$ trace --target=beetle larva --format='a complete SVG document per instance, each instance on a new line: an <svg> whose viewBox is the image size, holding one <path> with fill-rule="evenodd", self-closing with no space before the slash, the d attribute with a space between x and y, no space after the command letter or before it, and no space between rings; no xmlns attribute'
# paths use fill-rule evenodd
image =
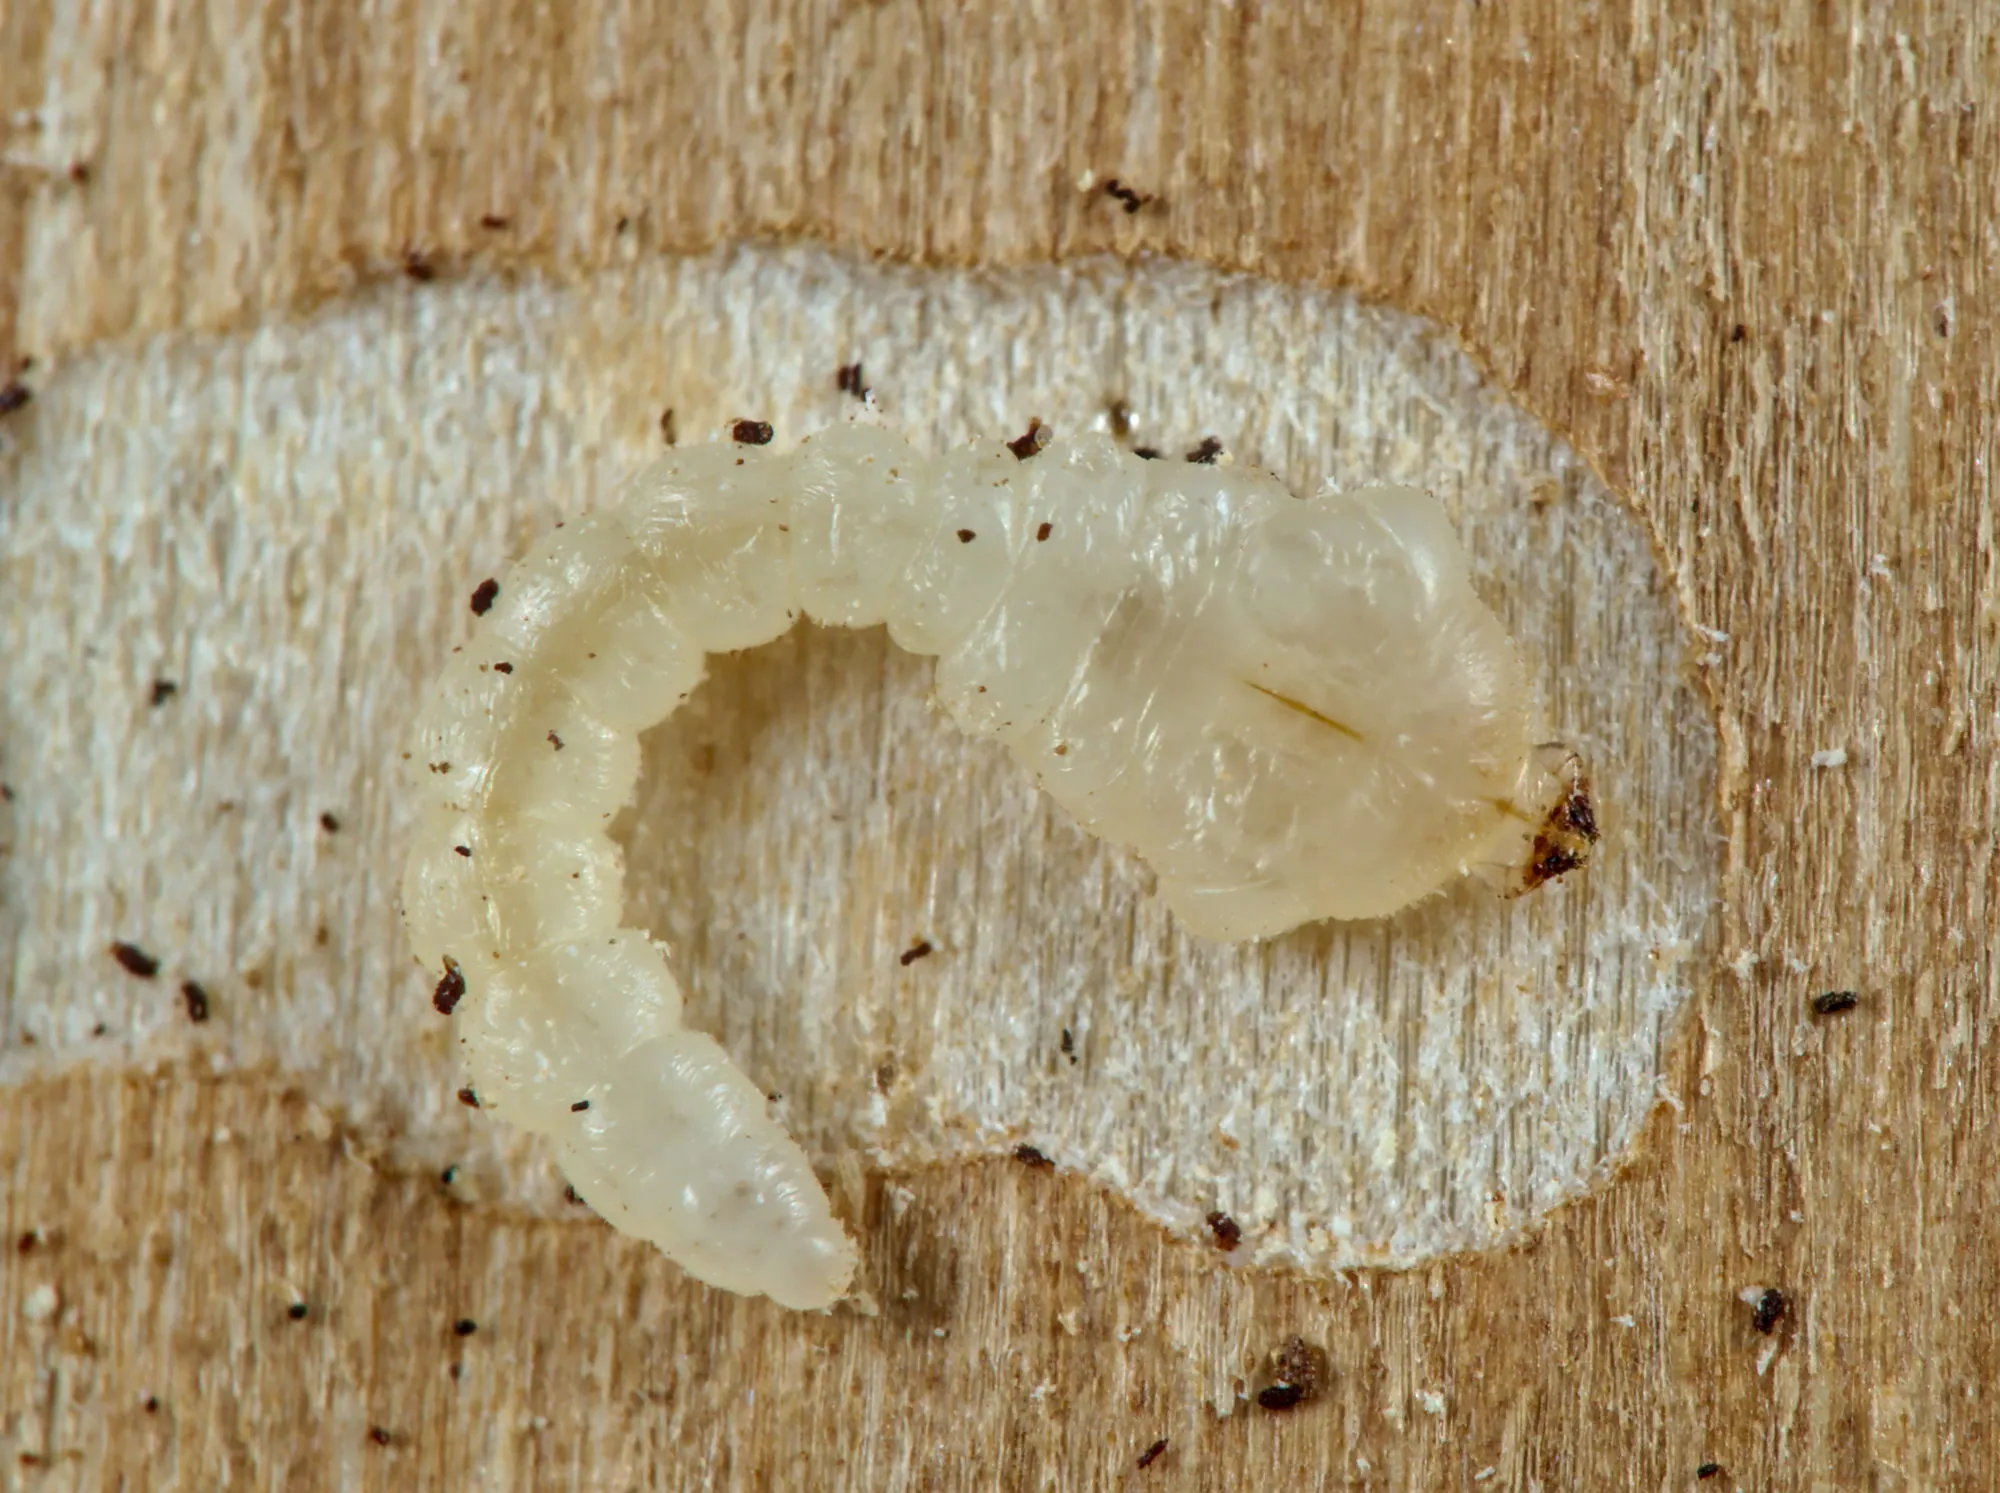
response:
<svg viewBox="0 0 2000 1493"><path fill-rule="evenodd" d="M647 932L622 925L621 855L606 831L637 779L640 732L669 715L702 679L705 654L762 645L806 615L825 624L886 625L898 646L937 657L937 698L962 730L1000 739L1085 829L1138 850L1182 923L1211 939L1258 939L1315 919L1381 917L1481 867L1529 886L1581 864L1597 832L1581 774L1537 745L1539 716L1521 659L1470 581L1468 562L1439 504L1415 489L1378 487L1302 500L1251 468L1140 460L1101 436L1022 448L995 443L928 460L882 429L854 424L819 433L788 453L743 443L679 449L638 477L613 506L559 529L474 602L482 620L449 665L423 721L415 777L425 816L403 883L405 915L418 958L435 974L482 1106L556 1140L566 1173L591 1205L710 1283L798 1308L827 1306L847 1290L857 1259L803 1153L715 1041L680 1024L680 989Z"/></svg>

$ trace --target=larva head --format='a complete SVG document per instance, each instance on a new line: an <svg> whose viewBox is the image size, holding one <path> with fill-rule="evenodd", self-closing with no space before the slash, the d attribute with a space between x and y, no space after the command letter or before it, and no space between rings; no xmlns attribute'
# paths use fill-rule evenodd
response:
<svg viewBox="0 0 2000 1493"><path fill-rule="evenodd" d="M1587 865L1600 838L1598 814L1591 784L1579 754L1561 742L1538 745L1535 753L1555 786L1534 827L1525 858L1514 871L1515 894L1526 893Z"/></svg>
<svg viewBox="0 0 2000 1493"><path fill-rule="evenodd" d="M1391 913L1485 862L1522 863L1544 814L1546 774L1533 757L1539 714L1523 665L1497 619L1472 590L1466 558L1437 502L1414 489L1378 488L1300 501L1260 474L1179 467L1153 496L1158 547L1142 584L1112 618L1045 736L1044 779L1097 832L1133 843L1160 874L1162 893L1194 931L1226 940L1263 936L1318 918L1367 918Z"/></svg>

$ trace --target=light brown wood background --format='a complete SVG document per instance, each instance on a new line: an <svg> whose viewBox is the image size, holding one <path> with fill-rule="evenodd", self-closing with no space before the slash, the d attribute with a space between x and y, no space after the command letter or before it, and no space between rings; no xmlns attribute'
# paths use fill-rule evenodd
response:
<svg viewBox="0 0 2000 1493"><path fill-rule="evenodd" d="M804 1319L709 1292L605 1231L443 1204L434 1176L398 1173L270 1076L81 1071L0 1093L9 1233L38 1232L0 1266L2 1480L32 1486L338 1486L574 1486L1682 1488L1711 1460L1724 1488L1981 1488L2000 1476L1990 1410L1997 1345L1994 880L2000 797L2000 568L1994 553L2000 18L1978 6L1441 4L1199 7L708 4L673 7L122 5L78 12L15 0L0 11L0 346L51 364L109 340L284 319L402 271L412 250L437 277L531 268L570 278L633 257L785 235L925 264L1022 264L1099 252L1160 253L1360 292L1452 327L1495 380L1575 444L1650 525L1686 614L1733 640L1708 676L1723 742L1728 865L1719 938L1740 972L1698 991L1676 1077L1686 1110L1657 1114L1627 1172L1508 1252L1323 1282L1226 1271L1078 1180L997 1161L858 1180L870 1251L941 1311ZM1337 1371L1325 1398L1289 1416L1209 1413L1160 1334L1119 1338L1125 1321L1168 1321L1218 1346L1306 1333ZM1784 1287L1795 1306L1770 1340L1735 1296L1746 1278ZM1088 171L1159 195L1137 216L1076 185ZM1849 1016L1816 1022L1807 999L1834 986L1863 993ZM287 1320L274 1281L315 1301L308 1323ZM1809 751L1844 742L1848 768L1814 773ZM448 1325L460 1313L507 1324L460 1340ZM1612 1324L1606 1301L1636 1302L1640 1331ZM59 1281L57 1332L34 1293Z"/></svg>

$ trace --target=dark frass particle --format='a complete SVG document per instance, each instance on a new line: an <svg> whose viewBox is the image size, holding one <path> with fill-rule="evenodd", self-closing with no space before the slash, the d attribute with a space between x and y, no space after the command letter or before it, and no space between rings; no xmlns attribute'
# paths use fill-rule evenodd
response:
<svg viewBox="0 0 2000 1493"><path fill-rule="evenodd" d="M193 980L182 981L180 988L183 1005L188 1019L195 1024L205 1023L210 1017L209 997L204 987Z"/></svg>
<svg viewBox="0 0 2000 1493"><path fill-rule="evenodd" d="M1215 1246L1225 1252L1233 1251L1242 1242L1242 1228L1226 1213L1217 1210L1208 1213L1205 1220L1211 1232Z"/></svg>
<svg viewBox="0 0 2000 1493"><path fill-rule="evenodd" d="M386 1428L378 1425L371 1427L368 1434L371 1442L378 1446L389 1446L393 1439L392 1433Z"/></svg>
<svg viewBox="0 0 2000 1493"><path fill-rule="evenodd" d="M464 858L471 859L472 853L470 847L462 845L453 846L455 853Z"/></svg>
<svg viewBox="0 0 2000 1493"><path fill-rule="evenodd" d="M32 391L17 378L10 380L0 387L0 417L12 414L26 406L33 398Z"/></svg>
<svg viewBox="0 0 2000 1493"><path fill-rule="evenodd" d="M162 678L155 678L151 684L150 703L156 709L178 693L178 684L174 681Z"/></svg>
<svg viewBox="0 0 2000 1493"><path fill-rule="evenodd" d="M479 583L470 596L470 609L476 615L484 615L489 610L500 591L499 583L495 579L489 578Z"/></svg>
<svg viewBox="0 0 2000 1493"><path fill-rule="evenodd" d="M456 960L446 954L444 958L445 973L434 989L432 1001L435 1010L441 1015L450 1016L458 1002L465 995L466 983Z"/></svg>
<svg viewBox="0 0 2000 1493"><path fill-rule="evenodd" d="M480 1102L476 1093L471 1087L462 1087L457 1092L456 1096L461 1104L474 1109L480 1108Z"/></svg>
<svg viewBox="0 0 2000 1493"><path fill-rule="evenodd" d="M1015 1147L1012 1154L1015 1160L1031 1168L1040 1170L1053 1169L1054 1163L1034 1146L1023 1143Z"/></svg>
<svg viewBox="0 0 2000 1493"><path fill-rule="evenodd" d="M1161 456L1159 449L1151 446L1140 446L1132 448L1132 454L1136 457L1146 460L1158 460Z"/></svg>
<svg viewBox="0 0 2000 1493"><path fill-rule="evenodd" d="M772 425L767 422L748 420L738 420L731 426L731 437L738 444L762 446L767 445L772 441L774 433Z"/></svg>
<svg viewBox="0 0 2000 1493"><path fill-rule="evenodd" d="M484 213L478 221L481 228L490 231L501 231L510 227L511 220L508 216L494 213Z"/></svg>
<svg viewBox="0 0 2000 1493"><path fill-rule="evenodd" d="M301 1300L294 1300L287 1309L287 1315L291 1321L302 1321L309 1315L309 1309L308 1304Z"/></svg>
<svg viewBox="0 0 2000 1493"><path fill-rule="evenodd" d="M336 816L330 812L323 812L319 817L319 824L322 830L330 834L339 832L340 822Z"/></svg>
<svg viewBox="0 0 2000 1493"><path fill-rule="evenodd" d="M1853 990L1831 990L1812 996L1811 1005L1814 1013L1821 1016L1840 1014L1853 1010L1859 1004L1859 993Z"/></svg>
<svg viewBox="0 0 2000 1493"><path fill-rule="evenodd" d="M1214 436L1204 438L1198 446L1185 453L1184 458L1187 462L1199 464L1214 464L1217 457L1223 453L1224 448L1221 442Z"/></svg>
<svg viewBox="0 0 2000 1493"><path fill-rule="evenodd" d="M132 943L120 941L109 945L109 954L129 973L142 979L152 979L158 974L160 962Z"/></svg>
<svg viewBox="0 0 2000 1493"><path fill-rule="evenodd" d="M1111 178L1105 183L1104 194L1119 203L1127 215L1135 215L1154 198L1149 194L1142 194L1125 184L1119 178Z"/></svg>
<svg viewBox="0 0 2000 1493"><path fill-rule="evenodd" d="M1077 1060L1074 1035L1068 1027L1061 1030L1059 1044L1061 1053L1066 1056L1071 1064L1075 1065Z"/></svg>
<svg viewBox="0 0 2000 1493"><path fill-rule="evenodd" d="M1042 522L1037 529L1035 537L1038 542L1046 542L1052 534L1053 526L1051 522Z"/></svg>
<svg viewBox="0 0 2000 1493"><path fill-rule="evenodd" d="M478 1331L477 1323L471 1318L460 1318L453 1325L453 1331L455 1335L462 1338L471 1336Z"/></svg>
<svg viewBox="0 0 2000 1493"><path fill-rule="evenodd" d="M842 365L837 372L837 386L842 392L847 393L859 400L866 400L870 391L864 383L863 366L861 362L857 361L853 363Z"/></svg>
<svg viewBox="0 0 2000 1493"><path fill-rule="evenodd" d="M514 671L514 667L511 662L496 662L491 666L493 671L505 675L511 675Z"/></svg>
<svg viewBox="0 0 2000 1493"><path fill-rule="evenodd" d="M413 248L405 251L402 264L403 273L410 279L418 283L427 283L435 278L435 268L427 255L421 251Z"/></svg>
<svg viewBox="0 0 2000 1493"><path fill-rule="evenodd" d="M671 406L663 410L658 422L659 429L665 444L671 448L677 445L677 431L675 411Z"/></svg>
<svg viewBox="0 0 2000 1493"><path fill-rule="evenodd" d="M572 1103L570 1109L572 1113L581 1113L589 1110L591 1106L589 1099L582 1099Z"/></svg>
<svg viewBox="0 0 2000 1493"><path fill-rule="evenodd" d="M899 964L906 967L934 952L933 945L926 939L921 938L912 942L910 946L898 956Z"/></svg>
<svg viewBox="0 0 2000 1493"><path fill-rule="evenodd" d="M1758 1334L1772 1334L1789 1311L1790 1303L1784 1292L1776 1288L1766 1288L1757 1297L1753 1305L1752 1327Z"/></svg>
<svg viewBox="0 0 2000 1493"><path fill-rule="evenodd" d="M1316 1397L1327 1376L1327 1362L1325 1352L1294 1335L1272 1355L1273 1382L1257 1394L1258 1406L1271 1411L1288 1411Z"/></svg>
<svg viewBox="0 0 2000 1493"><path fill-rule="evenodd" d="M1260 1390L1256 1398L1258 1405L1268 1411L1288 1411L1298 1406L1305 1398L1304 1391L1295 1384L1277 1383Z"/></svg>
<svg viewBox="0 0 2000 1493"><path fill-rule="evenodd" d="M1704 1462L1696 1469L1695 1478L1705 1481L1712 1479L1720 1475L1723 1470L1720 1464L1715 1462Z"/></svg>
<svg viewBox="0 0 2000 1493"><path fill-rule="evenodd" d="M956 536L961 543L970 543L976 539L976 532L967 528L961 528L956 531Z"/></svg>
<svg viewBox="0 0 2000 1493"><path fill-rule="evenodd" d="M1053 431L1038 418L1031 417L1027 431L1021 436L1007 443L1009 451L1019 460L1024 461L1033 457L1047 447L1053 436Z"/></svg>
<svg viewBox="0 0 2000 1493"><path fill-rule="evenodd" d="M1162 1437L1154 1442L1141 1453L1136 1462L1137 1468L1142 1469L1149 1467L1160 1458L1170 1444L1168 1438Z"/></svg>

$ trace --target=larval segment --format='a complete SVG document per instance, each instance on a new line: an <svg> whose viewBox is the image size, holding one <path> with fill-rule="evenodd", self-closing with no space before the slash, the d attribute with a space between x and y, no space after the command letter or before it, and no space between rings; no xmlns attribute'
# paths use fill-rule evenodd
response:
<svg viewBox="0 0 2000 1493"><path fill-rule="evenodd" d="M876 427L823 431L787 455L740 444L679 450L635 478L611 509L559 529L504 578L495 608L446 668L411 763L424 824L404 877L404 909L418 957L438 978L481 1104L556 1141L571 1179L599 1212L713 1284L803 1307L827 1306L847 1291L857 1259L803 1153L772 1116L764 1096L709 1037L680 1027L680 991L645 932L620 927L622 858L605 831L633 791L640 731L668 716L701 680L704 654L769 642L803 614L838 625L886 624L898 645L939 656L937 696L963 730L997 737L1090 831L1133 846L1159 871L1161 892L1193 932L1228 939L1262 937L1316 918L1382 916L1478 867L1517 868L1526 887L1580 864L1597 832L1581 771L1537 758L1538 715L1520 658L1471 585L1467 560L1435 500L1405 488L1299 498L1252 469L1138 460L1097 436L1018 456L990 446L928 462Z"/></svg>

